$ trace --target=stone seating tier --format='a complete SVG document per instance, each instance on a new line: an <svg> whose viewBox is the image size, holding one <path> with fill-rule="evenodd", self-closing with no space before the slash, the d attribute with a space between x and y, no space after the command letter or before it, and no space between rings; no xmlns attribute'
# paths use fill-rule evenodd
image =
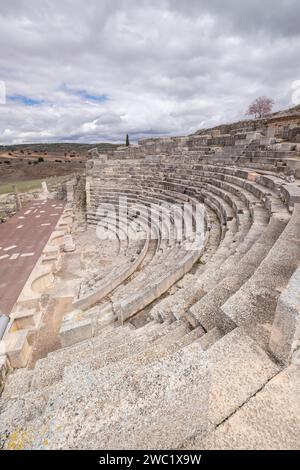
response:
<svg viewBox="0 0 300 470"><path fill-rule="evenodd" d="M199 149L187 151L187 145L200 145L189 138L179 144L175 139L151 140L141 146L118 151L89 162L87 172L87 220L89 225L101 227L118 241L118 262L95 283L96 295L91 302L66 313L60 332L61 347L38 360L34 369L21 369L10 375L0 401L0 447L43 448L136 449L244 448L279 448L295 448L300 440L299 413L296 408L299 384L299 317L300 216L299 181L289 183L285 176L286 167L283 152L262 152L258 142L240 141L235 147L228 145L207 156L212 150L201 142ZM190 241L198 241L197 234L178 243L175 223L168 225L166 217L173 204L188 203L193 226L197 226L194 209L199 202L204 205L206 237L192 250L187 249ZM151 234L147 215L150 204L162 204L167 208ZM139 218L141 238L137 240L126 224ZM140 204L139 214L134 213L135 204ZM126 195L128 206L119 200ZM109 289L101 298L106 283ZM221 137L229 142L232 136ZM264 418L264 429L259 421Z"/></svg>

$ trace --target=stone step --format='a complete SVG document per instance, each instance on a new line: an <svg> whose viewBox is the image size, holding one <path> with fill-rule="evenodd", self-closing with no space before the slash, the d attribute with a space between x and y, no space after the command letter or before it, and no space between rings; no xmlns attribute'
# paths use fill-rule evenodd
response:
<svg viewBox="0 0 300 470"><path fill-rule="evenodd" d="M278 299L281 292L287 285L291 277L300 263L300 204L296 204L293 214L289 222L267 255L251 277L241 286L239 290L222 305L222 312L238 325L243 326L250 336L254 338L262 346L267 348L269 343L270 335Z"/></svg>
<svg viewBox="0 0 300 470"><path fill-rule="evenodd" d="M189 318L194 318L193 324L201 324L207 331L217 326L224 330L231 329L234 325L234 321L221 310L222 305L234 294L239 290L242 286L253 274L267 255L274 244L280 236L287 224L288 220L275 216L273 216L270 222L263 232L258 240L236 265L234 272L230 273L195 304L189 310Z"/></svg>
<svg viewBox="0 0 300 470"><path fill-rule="evenodd" d="M224 334L220 328L216 327L214 327L201 337L202 338L198 341L199 345L204 351L208 349L215 343L224 336Z"/></svg>
<svg viewBox="0 0 300 470"><path fill-rule="evenodd" d="M103 367L109 373L105 380L109 380L116 379L120 373L118 363L120 363L121 373L130 373L129 370L134 370L142 364L153 362L189 344L203 334L203 330L199 328L189 332L188 326L178 322L161 325L162 327L152 339L143 342L127 343L127 349L121 351L117 348L109 349L101 356L96 352L88 358L85 354L81 359L76 356L69 363L62 365L67 372L70 367L81 368L83 363L87 369L91 368L96 371L99 368ZM21 403L26 403L24 415L21 414L23 420L31 419L36 413L41 414L42 407L44 406L51 394L57 390L64 373L64 371L59 375L52 374L50 384L45 381L40 383L40 388L36 389L35 384L31 388L32 376L31 370L30 380L27 380L28 388L23 386L20 394L17 393L18 377L16 377L16 384L12 398L1 402L2 406L2 412L5 410L15 410L17 420L20 415ZM48 378L50 378L51 371L48 371ZM112 362L108 362L109 356Z"/></svg>
<svg viewBox="0 0 300 470"><path fill-rule="evenodd" d="M229 450L294 450L299 449L300 433L297 417L299 416L300 370L298 366L291 366L270 380L259 393L255 395L223 423L205 437L200 435L188 439L181 448L186 449L199 449L208 450L212 449Z"/></svg>
<svg viewBox="0 0 300 470"><path fill-rule="evenodd" d="M37 390L43 387L46 387L62 379L63 372L65 367L70 365L74 362L82 360L96 364L102 364L97 367L102 367L105 362L109 363L109 361L118 360L127 355L133 353L135 347L143 346L168 332L170 329L179 328L180 334L184 331L185 326L173 324L172 326L154 323L138 330L132 330L128 328L124 328L125 332L122 336L121 333L115 337L111 337L106 341L102 342L99 337L96 342L91 341L90 347L85 350L81 350L74 353L71 348L66 353L63 357L59 357L59 363L55 354L49 357L41 360L36 364L31 386L31 390Z"/></svg>
<svg viewBox="0 0 300 470"><path fill-rule="evenodd" d="M36 449L42 448L97 449L164 449L175 448L201 429L204 437L260 390L268 380L278 372L278 368L259 347L256 343L245 334L242 329L236 329L219 340L207 351L203 351L195 341L184 348L159 361L138 368L129 374L122 374L122 366L119 374L110 374L109 367L104 367L97 372L91 370L83 364L69 367L65 370L64 381L42 400L38 395L25 398L25 402L30 401L34 410L28 411L25 403L22 416L12 404L3 411L0 426L0 434L4 437L3 448L10 448L12 440L21 435L26 435L22 447Z"/></svg>
<svg viewBox="0 0 300 470"><path fill-rule="evenodd" d="M0 409L4 403L10 400L16 399L21 397L29 391L33 375L33 370L29 370L25 368L20 368L22 369L17 369L11 372L8 376L6 380L4 391L0 397Z"/></svg>

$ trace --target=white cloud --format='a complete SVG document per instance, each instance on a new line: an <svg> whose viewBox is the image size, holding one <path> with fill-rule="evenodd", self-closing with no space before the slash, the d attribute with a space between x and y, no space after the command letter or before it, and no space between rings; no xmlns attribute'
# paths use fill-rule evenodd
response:
<svg viewBox="0 0 300 470"><path fill-rule="evenodd" d="M249 102L258 95L265 94L275 99L277 107L288 106L299 102L298 89L291 89L291 85L300 75L299 51L300 39L299 1L293 0L288 2L245 0L242 9L238 0L190 0L186 2L174 0L100 0L59 0L41 2L37 0L0 0L0 78L6 85L7 103L0 105L0 143L16 143L48 140L101 141L123 141L128 131L132 140L144 135L181 134L191 133L199 128L242 117Z"/></svg>
<svg viewBox="0 0 300 470"><path fill-rule="evenodd" d="M292 102L295 106L296 105L300 104L300 80L297 80L293 82L291 87L293 91L292 96Z"/></svg>

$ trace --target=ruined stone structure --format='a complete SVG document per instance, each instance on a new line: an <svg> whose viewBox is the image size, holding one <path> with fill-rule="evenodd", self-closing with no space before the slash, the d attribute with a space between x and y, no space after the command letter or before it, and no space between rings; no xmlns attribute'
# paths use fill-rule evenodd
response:
<svg viewBox="0 0 300 470"><path fill-rule="evenodd" d="M55 270L52 290L42 289L63 311L50 343L47 338L47 319L41 333L31 331L31 344L34 352L22 351L23 367L9 374L0 402L0 441L3 448L168 449L220 449L299 448L300 436L300 173L299 143L274 134L271 127L259 130L236 129L228 134L216 132L195 136L144 140L138 145L101 155L93 151L86 167L85 199L76 195L80 188L75 184L73 197L68 189L68 220L59 224L67 230L57 238L56 248L60 246L60 267ZM196 227L189 236L179 237L178 221L166 217L174 203L180 208L187 204L192 227ZM72 203L72 199L86 203L87 227L71 225L69 218L83 209ZM157 214L156 223L149 225L148 208L152 205L157 208L163 205L166 215ZM200 231L195 208L200 204L203 210ZM42 349L38 340L40 334L45 334ZM50 301L48 312L57 313Z"/></svg>

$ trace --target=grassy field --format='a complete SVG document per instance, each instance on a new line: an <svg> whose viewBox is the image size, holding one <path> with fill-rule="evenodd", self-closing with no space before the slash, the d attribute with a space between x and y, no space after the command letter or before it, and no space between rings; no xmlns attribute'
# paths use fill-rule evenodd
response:
<svg viewBox="0 0 300 470"><path fill-rule="evenodd" d="M22 193L41 188L41 182L46 181L49 188L59 183L66 181L70 177L64 176L60 176L58 177L51 177L47 178L15 182L16 183L6 183L0 184L0 195L3 194L9 193L13 191L13 184L17 187L19 193Z"/></svg>

